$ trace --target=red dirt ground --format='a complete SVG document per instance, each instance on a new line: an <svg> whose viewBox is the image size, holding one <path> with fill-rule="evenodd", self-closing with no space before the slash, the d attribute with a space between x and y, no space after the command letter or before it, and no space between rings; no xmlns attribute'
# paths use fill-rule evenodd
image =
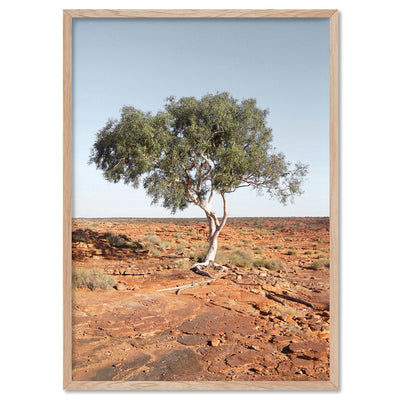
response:
<svg viewBox="0 0 400 400"><path fill-rule="evenodd" d="M170 381L196 381L329 380L329 267L312 269L313 262L319 259L329 259L329 218L234 218L229 220L219 239L219 255L226 259L236 250L251 251L258 259L280 258L284 265L276 271L254 266L240 267L227 263L228 270L207 270L216 280L208 284L183 290L177 295L176 290L156 291L211 279L196 274L190 269L195 260L188 258L207 241L206 221L197 219L74 219L73 232L82 229L87 240L79 241L76 236L73 243L73 270L98 268L103 270L115 278L118 284L108 290L73 289L73 380ZM108 232L123 235L144 245L149 233L163 241L157 251L151 250L112 247L103 235Z"/></svg>

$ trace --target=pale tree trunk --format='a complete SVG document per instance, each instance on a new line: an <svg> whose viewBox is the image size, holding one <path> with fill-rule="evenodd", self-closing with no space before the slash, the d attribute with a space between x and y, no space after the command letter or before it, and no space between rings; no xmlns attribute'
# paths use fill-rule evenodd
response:
<svg viewBox="0 0 400 400"><path fill-rule="evenodd" d="M218 241L219 231L216 231L212 236L210 239L209 244L209 248L205 257L204 263L207 265L213 265L214 263L218 247Z"/></svg>
<svg viewBox="0 0 400 400"><path fill-rule="evenodd" d="M223 200L224 210L222 221L220 222L216 216L214 212L210 211L211 202L208 203L204 210L206 214L208 220L209 228L209 247L203 263L202 264L206 266L210 266L214 265L215 259L217 253L218 245L218 238L220 233L225 225L228 216L226 206L226 202L225 197L223 193L220 194Z"/></svg>

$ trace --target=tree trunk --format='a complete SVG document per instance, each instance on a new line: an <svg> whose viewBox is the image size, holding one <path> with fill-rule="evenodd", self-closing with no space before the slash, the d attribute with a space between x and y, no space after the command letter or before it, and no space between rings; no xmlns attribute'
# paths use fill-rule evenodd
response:
<svg viewBox="0 0 400 400"><path fill-rule="evenodd" d="M223 200L224 208L224 214L221 222L219 221L214 212L210 211L210 208L212 196L211 195L208 203L203 209L205 213L208 220L209 230L209 247L204 260L201 264L207 266L213 266L215 261L216 256L218 247L218 238L221 231L225 225L228 215L226 208L226 202L225 197L222 192L221 195Z"/></svg>
<svg viewBox="0 0 400 400"><path fill-rule="evenodd" d="M205 257L204 263L208 265L213 265L214 263L218 247L218 241L219 231L215 231L211 238L210 239L209 244L209 248Z"/></svg>

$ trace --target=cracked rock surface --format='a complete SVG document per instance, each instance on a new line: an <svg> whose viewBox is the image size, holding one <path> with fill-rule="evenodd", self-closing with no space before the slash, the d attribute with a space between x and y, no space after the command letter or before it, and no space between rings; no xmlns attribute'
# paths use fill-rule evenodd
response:
<svg viewBox="0 0 400 400"><path fill-rule="evenodd" d="M108 290L73 289L73 380L116 381L196 381L329 380L329 268L311 269L312 263L322 255L329 258L329 220L325 218L248 218L229 221L220 238L219 248L243 245L250 249L261 249L259 257L279 257L284 263L284 268L275 271L253 266L241 267L226 263L228 270L208 269L216 280L208 284L183 290L178 296L175 290L156 291L160 289L177 287L209 279L192 272L190 264L179 265L179 260L186 259L178 245L183 241L189 248L195 242L206 242L205 223L198 220L73 220L73 231L87 231L91 239L73 242L73 269L99 268L115 278L119 284ZM108 245L104 233L110 232L138 240L150 230L169 244L157 258L139 246L115 248ZM313 304L315 309L300 302L285 299L285 295ZM296 247L297 255L287 255L289 247ZM286 304L284 305L266 296L271 293ZM195 232L188 242L184 241L186 232Z"/></svg>

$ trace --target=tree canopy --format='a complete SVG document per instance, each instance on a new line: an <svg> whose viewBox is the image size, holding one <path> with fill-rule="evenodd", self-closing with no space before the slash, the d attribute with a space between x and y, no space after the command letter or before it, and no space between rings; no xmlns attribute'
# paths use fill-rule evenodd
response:
<svg viewBox="0 0 400 400"><path fill-rule="evenodd" d="M168 98L164 111L153 115L129 106L122 107L120 120L109 120L105 127L98 132L90 160L100 169L104 171L105 178L112 182L120 181L138 187L141 177L146 191L152 197L154 204L160 202L174 213L187 207L189 203L204 203L211 192L230 193L241 187L250 186L268 194L284 203L295 195L301 193L301 182L308 169L304 164L297 163L292 170L283 153L275 152L271 144L273 131L265 124L268 111L257 108L255 99L247 99L239 102L226 93L214 95L207 95L198 100L193 97L184 97L178 100L173 97Z"/></svg>
<svg viewBox="0 0 400 400"><path fill-rule="evenodd" d="M129 106L123 106L119 120L111 120L99 131L91 153L90 162L103 171L105 178L112 182L122 181L135 187L142 183L153 203L160 203L173 213L184 209L191 203L201 207L205 212L210 224L210 238L222 229L227 216L225 195L243 187L251 187L284 203L301 193L301 185L308 167L299 162L292 167L282 152L276 152L272 145L272 130L267 125L268 110L258 108L255 99L236 100L229 93L206 94L199 100L193 97L183 97L178 100L174 97L168 98L163 110L154 115ZM220 194L224 204L223 222L219 222L210 207L215 194Z"/></svg>

